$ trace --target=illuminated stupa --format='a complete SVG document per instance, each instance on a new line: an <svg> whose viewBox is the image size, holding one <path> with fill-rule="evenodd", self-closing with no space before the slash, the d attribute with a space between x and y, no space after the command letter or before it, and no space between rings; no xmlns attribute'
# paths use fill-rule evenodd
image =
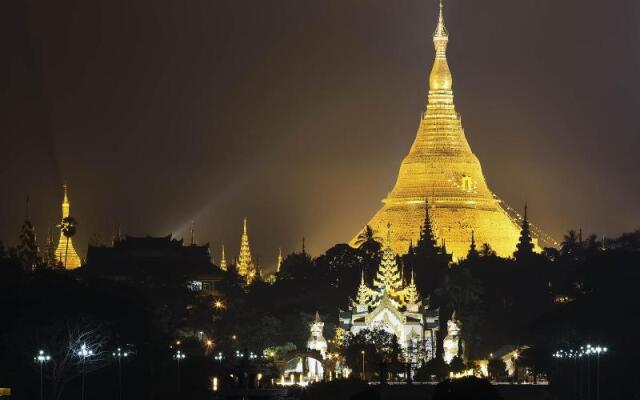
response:
<svg viewBox="0 0 640 400"><path fill-rule="evenodd" d="M243 225L243 233L241 239L240 253L238 258L236 267L237 267L238 274L246 279L247 283L251 283L256 276L257 272L257 269L253 261L251 254L247 229L247 220L245 217Z"/></svg>
<svg viewBox="0 0 640 400"><path fill-rule="evenodd" d="M401 254L406 253L411 242L416 243L419 237L420 227L424 220L427 204L434 232L439 241L445 240L448 249L456 259L466 256L473 230L477 243L488 243L499 256L511 256L515 249L519 234L519 229L502 207L499 201L488 188L478 159L472 152L465 136L460 117L455 108L452 87L452 76L447 62L446 53L449 35L444 23L443 10L441 2L438 23L433 36L435 59L429 78L429 90L427 108L421 119L415 140L408 154L403 160L395 186L383 201L384 205L367 224L377 232L383 232L384 226L390 223L394 226L392 245L394 252Z"/></svg>
<svg viewBox="0 0 640 400"><path fill-rule="evenodd" d="M67 238L61 231L59 240L55 252L55 257L57 262L67 269L74 269L81 266L81 260L76 251L73 245L71 237ZM63 187L64 191L64 195L62 205L62 220L70 216L70 204L68 196L68 188L65 183Z"/></svg>

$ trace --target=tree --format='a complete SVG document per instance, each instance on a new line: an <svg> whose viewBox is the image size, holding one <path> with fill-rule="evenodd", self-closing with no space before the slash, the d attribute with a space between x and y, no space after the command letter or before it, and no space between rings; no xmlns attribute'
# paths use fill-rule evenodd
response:
<svg viewBox="0 0 640 400"><path fill-rule="evenodd" d="M367 224L356 238L355 243L356 247L371 255L379 254L382 248L382 240L378 237L376 237L373 229Z"/></svg>
<svg viewBox="0 0 640 400"><path fill-rule="evenodd" d="M483 243L483 245L481 247L480 253L479 253L481 257L495 257L496 255L495 251L494 251L488 243Z"/></svg>
<svg viewBox="0 0 640 400"><path fill-rule="evenodd" d="M67 263L67 259L69 243L70 238L74 236L76 232L77 228L77 221L73 217L69 216L69 217L64 218L58 226L62 233L66 239L66 249L64 258L63 265L66 269Z"/></svg>
<svg viewBox="0 0 640 400"><path fill-rule="evenodd" d="M464 372L467 368L462 357L458 356L455 356L451 361L449 365L450 370L455 373L460 373Z"/></svg>
<svg viewBox="0 0 640 400"><path fill-rule="evenodd" d="M490 378L494 380L499 380L503 378L507 375L506 363L502 359L498 358L493 358L488 361L488 373Z"/></svg>
<svg viewBox="0 0 640 400"><path fill-rule="evenodd" d="M435 357L423 364L416 372L415 379L422 382L430 381L434 378L437 380L445 379L448 375L450 370L448 365L444 361L441 357Z"/></svg>
<svg viewBox="0 0 640 400"><path fill-rule="evenodd" d="M573 230L569 230L567 234L565 234L563 240L561 244L561 255L577 259L580 254L582 245L581 244L581 240L575 230L571 229Z"/></svg>
<svg viewBox="0 0 640 400"><path fill-rule="evenodd" d="M355 335L350 333L345 336L345 343L342 352L347 364L355 371L359 374L370 372L378 371L380 363L391 363L397 351L397 346L394 345L394 335L382 329L363 329ZM363 356L362 352L364 352L365 371L362 370ZM395 342L397 345L397 338Z"/></svg>
<svg viewBox="0 0 640 400"><path fill-rule="evenodd" d="M28 216L22 226L20 237L20 242L17 249L21 266L27 271L31 271L35 269L38 263L38 248L36 240L36 231Z"/></svg>
<svg viewBox="0 0 640 400"><path fill-rule="evenodd" d="M534 254L533 249L534 247L531 235L530 229L530 225L528 221L527 213L528 209L526 202L525 204L524 217L522 221L520 235L518 244L516 245L517 249L514 253L514 258L519 261L521 261L530 258Z"/></svg>

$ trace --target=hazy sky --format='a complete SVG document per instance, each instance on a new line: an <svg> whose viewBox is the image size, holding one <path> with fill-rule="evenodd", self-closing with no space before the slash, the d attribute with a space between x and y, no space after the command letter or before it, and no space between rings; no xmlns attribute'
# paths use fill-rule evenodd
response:
<svg viewBox="0 0 640 400"><path fill-rule="evenodd" d="M286 253L298 248L303 234L312 253L318 254L333 244L346 241L372 216L394 183L400 162L410 147L426 103L427 77L434 55L431 37L436 21L436 0L237 0L141 1L117 0L0 1L0 238L11 245L16 243L27 193L32 197L33 218L40 236L59 219L62 180L71 186L72 214L79 220L78 249L84 255L90 235L97 234L109 241L118 222L126 233L187 236L188 225L194 219L199 242L212 242L216 258L223 240L230 259L238 252L243 216L248 216L252 249L266 267L273 265L280 245ZM640 2L634 0L604 1L564 0L449 0L445 7L450 36L449 55L457 104L471 148L478 155L490 188L514 207L529 201L531 220L559 239L568 228L581 226L585 231L612 236L640 226L640 175L638 121L640 101Z"/></svg>

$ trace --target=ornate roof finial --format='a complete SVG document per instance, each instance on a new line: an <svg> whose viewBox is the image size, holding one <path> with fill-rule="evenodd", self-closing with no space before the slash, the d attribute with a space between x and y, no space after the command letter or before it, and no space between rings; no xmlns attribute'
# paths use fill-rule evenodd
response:
<svg viewBox="0 0 640 400"><path fill-rule="evenodd" d="M247 217L244 218L243 227L243 233L246 234L247 232Z"/></svg>
<svg viewBox="0 0 640 400"><path fill-rule="evenodd" d="M437 38L447 38L448 36L448 32L445 25L444 18L443 6L443 2L444 1L440 0L439 5L439 14L438 23L436 29L434 33L434 39Z"/></svg>

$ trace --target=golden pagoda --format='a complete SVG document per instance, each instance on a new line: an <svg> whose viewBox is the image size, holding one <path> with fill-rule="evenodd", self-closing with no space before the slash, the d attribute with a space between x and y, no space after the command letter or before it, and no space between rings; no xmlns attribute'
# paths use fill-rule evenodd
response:
<svg viewBox="0 0 640 400"><path fill-rule="evenodd" d="M71 237L65 237L61 230L59 241L55 251L55 257L57 262L67 269L74 269L81 266L81 260L76 251L73 245ZM68 196L68 188L65 182L63 186L64 194L62 205L62 220L70 216L70 204Z"/></svg>
<svg viewBox="0 0 640 400"><path fill-rule="evenodd" d="M241 243L239 256L237 262L237 268L238 274L246 278L247 283L251 283L256 276L257 270L253 261L251 254L248 235L247 230L247 220L245 217L243 227L243 233L241 237Z"/></svg>
<svg viewBox="0 0 640 400"><path fill-rule="evenodd" d="M455 108L452 87L452 77L447 60L446 53L449 35L444 22L442 1L437 26L433 36L435 59L429 78L429 91L426 109L421 118L416 137L408 155L403 160L395 186L383 201L383 206L367 224L378 233L390 222L393 226L392 246L395 253L406 254L411 242L416 243L419 237L420 227L425 218L427 208L437 241L445 241L455 260L466 255L470 244L469 239L473 232L477 243L488 243L499 256L511 256L515 249L519 234L519 228L502 207L499 201L488 188L478 159L472 152L465 136L460 117ZM355 245L355 237L350 244Z"/></svg>

